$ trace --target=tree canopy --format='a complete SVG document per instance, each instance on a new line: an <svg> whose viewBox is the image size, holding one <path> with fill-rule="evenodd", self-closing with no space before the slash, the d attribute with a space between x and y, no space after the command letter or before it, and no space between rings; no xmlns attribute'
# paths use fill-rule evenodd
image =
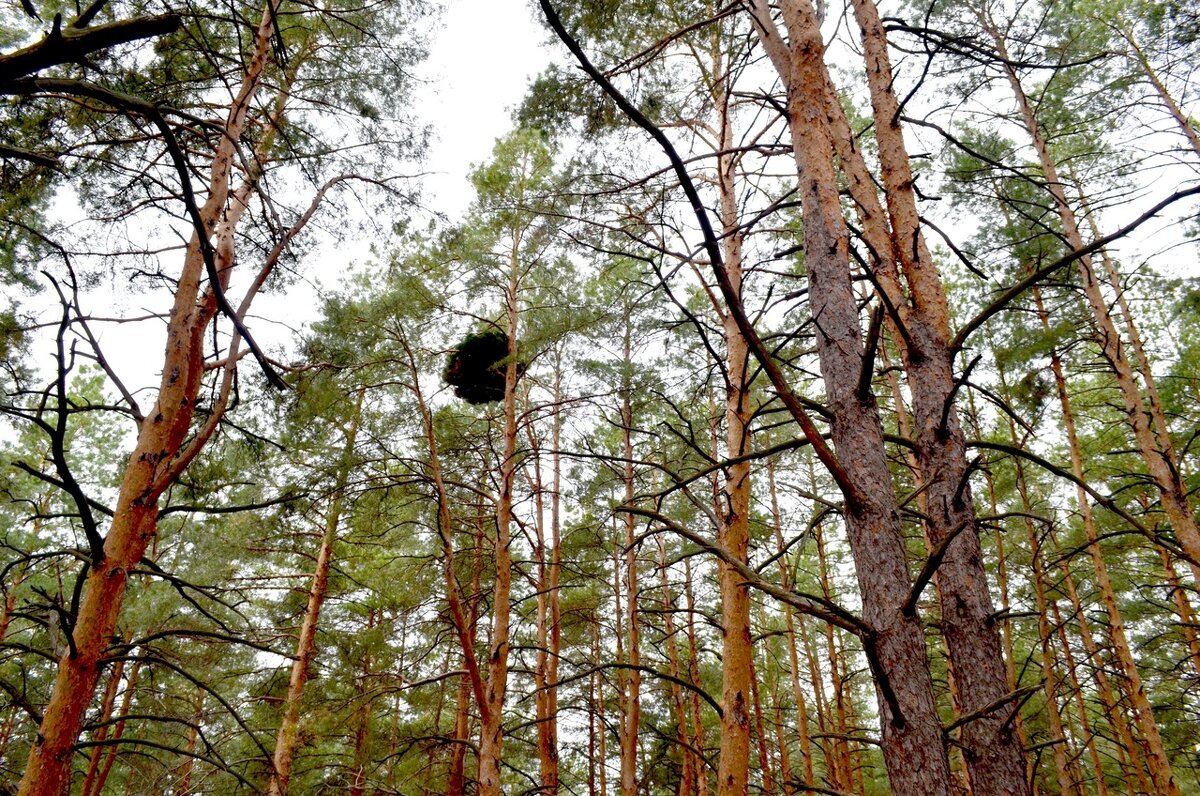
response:
<svg viewBox="0 0 1200 796"><path fill-rule="evenodd" d="M445 9L422 1L229 4L97 0L86 7L24 0L0 12L0 375L0 794L478 794L1052 796L1182 794L1199 790L1200 412L1200 132L1196 69L1200 22L1187 3L810 2L611 2L543 0L531 5L552 55L525 87L492 151L460 154L470 196L456 214L429 211L421 161L438 133L416 101L431 40L482 71L486 60L437 28Z"/></svg>

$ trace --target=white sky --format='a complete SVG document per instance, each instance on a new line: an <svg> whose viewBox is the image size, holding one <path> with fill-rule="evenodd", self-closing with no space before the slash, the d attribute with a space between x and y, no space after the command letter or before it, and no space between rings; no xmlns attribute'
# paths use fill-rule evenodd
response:
<svg viewBox="0 0 1200 796"><path fill-rule="evenodd" d="M530 80L548 64L555 53L542 44L547 40L527 0L449 0L440 30L435 31L429 58L420 74L428 81L418 93L414 109L416 117L433 126L435 139L429 151L426 167L435 173L425 179L426 202L431 208L456 218L473 198L466 177L469 167L488 158L495 140L511 127L510 111L519 103Z"/></svg>

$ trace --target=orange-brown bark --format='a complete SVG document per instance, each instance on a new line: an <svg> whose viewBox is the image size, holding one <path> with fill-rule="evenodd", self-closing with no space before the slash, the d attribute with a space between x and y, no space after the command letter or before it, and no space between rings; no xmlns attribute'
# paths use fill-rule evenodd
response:
<svg viewBox="0 0 1200 796"><path fill-rule="evenodd" d="M72 746L78 738L85 712L95 692L109 640L113 637L123 600L129 571L138 565L156 531L159 498L185 468L214 431L228 395L227 390L203 428L185 448L184 443L191 429L204 367L204 335L217 309L213 291L201 292L205 264L200 239L194 235L188 245L167 328L167 343L157 401L141 423L137 440L124 471L110 528L103 544L103 558L93 564L86 581L72 633L75 650L59 659L54 687L19 788L20 796L58 796L70 785ZM247 62L242 84L231 105L211 166L208 198L198 212L207 235L215 231L227 202L235 151L265 68L274 14L270 0L256 31L253 52ZM227 251L217 245L218 272L227 280L234 264ZM233 362L225 375L230 378Z"/></svg>
<svg viewBox="0 0 1200 796"><path fill-rule="evenodd" d="M512 558L510 547L513 516L513 494L516 465L518 360L517 343L519 328L518 291L520 270L519 253L522 237L518 234L513 238L509 266L509 280L505 295L508 348L503 407L503 445L500 469L500 487L496 509L495 576L492 604L493 608L487 682L484 699L480 706L481 717L478 790L479 796L498 796L502 793L501 760L503 737L503 706L507 690L510 637Z"/></svg>
<svg viewBox="0 0 1200 796"><path fill-rule="evenodd" d="M703 763L697 760L691 750L686 709L681 685L677 681L670 684L671 708L675 718L681 761L681 776L677 796L692 796L696 788L696 772ZM656 537L658 552L658 564L663 611L664 631L668 660L668 673L678 681L681 675L677 635L674 619L674 605L669 583L665 541L660 534Z"/></svg>
<svg viewBox="0 0 1200 796"><path fill-rule="evenodd" d="M873 114L891 245L880 253L893 258L909 290L900 315L908 334L902 353L912 400L913 438L926 506L925 527L932 549L953 538L935 574L941 612L939 624L948 649L957 714L977 717L962 726L956 745L962 749L971 788L976 796L1025 794L1029 792L1023 748L1003 708L979 713L989 705L1002 705L1008 690L1000 637L991 619L995 612L989 594L976 514L970 489L968 457L955 400L958 385L954 377L955 352L950 346L950 318L946 294L923 233L910 163L900 123L901 109L895 88L886 35L874 0L853 0L854 14L860 29ZM860 205L868 205L874 188L865 186L853 196ZM841 114L832 91L825 92L832 117ZM880 268L879 283L886 284L897 268ZM877 213L876 225L882 226L883 213ZM862 158L857 149L850 160Z"/></svg>
<svg viewBox="0 0 1200 796"><path fill-rule="evenodd" d="M115 702L118 689L124 674L125 659L117 660L112 666L101 703L99 719L100 726L95 732L94 739L98 745L93 747L81 792L85 796L91 794L99 769L100 760L106 749L104 743L107 739L111 727L109 723Z"/></svg>
<svg viewBox="0 0 1200 796"><path fill-rule="evenodd" d="M626 658L631 667L623 676L620 723L620 793L624 796L638 796L637 760L641 702L640 695L641 683L640 656L639 571L635 538L635 516L627 512L624 516L625 614ZM632 437L633 410L632 405L632 339L631 320L627 305L623 337L623 363L621 421L622 429L624 503L632 506L635 492ZM619 587L617 593L618 606L621 598Z"/></svg>
<svg viewBox="0 0 1200 796"><path fill-rule="evenodd" d="M339 464L329 507L326 514L325 525L299 634L281 721L277 734L273 760L274 769L268 788L269 796L287 796L293 758L300 744L300 717L301 705L317 648L316 640L322 606L326 597L335 544L345 504L346 490L354 460L353 451L359 429L364 391L360 388L345 437L342 457Z"/></svg>
<svg viewBox="0 0 1200 796"><path fill-rule="evenodd" d="M722 609L722 700L721 741L717 785L717 796L742 796L749 788L752 689L753 683L749 587L731 565L723 561L718 564ZM725 414L725 455L734 462L725 466L724 493L719 503L717 542L741 563L748 563L751 484L749 454L752 448L750 426L754 409L750 399L749 350L732 312L724 313L726 397ZM717 160L723 257L726 274L736 301L740 301L743 284L742 261L743 234L739 227L735 177L739 158L722 153ZM721 77L716 84L716 105L719 115L719 151L728 153L732 146L728 97Z"/></svg>
<svg viewBox="0 0 1200 796"><path fill-rule="evenodd" d="M192 777L195 760L194 756L200 732L200 726L203 716L203 708L207 692L202 688L198 688L193 712L191 725L188 730L188 740L178 774L177 793L181 796L192 796L193 792L192 783Z"/></svg>
<svg viewBox="0 0 1200 796"><path fill-rule="evenodd" d="M1051 351L1051 367L1059 399L1071 457L1072 471L1077 483L1076 497L1087 540L1098 589L1108 618L1113 650L1121 670L1127 681L1135 722L1145 737L1148 749L1145 761L1156 792L1171 795L1179 792L1169 760L1129 642L1123 618L1100 546L1098 530L1093 516L1089 497L1081 485L1086 482L1083 457L1062 365L1057 351ZM1048 317L1039 292L1034 290L1034 298L1043 328L1048 330ZM1136 761L1141 757L1135 748L1129 748L1130 757Z"/></svg>
<svg viewBox="0 0 1200 796"><path fill-rule="evenodd" d="M81 796L89 796L101 794L116 760L118 749L117 743L123 736L127 718L131 707L136 685L143 661L139 658L135 662L126 681L125 690L118 714L118 719L112 729L111 738L112 745L106 748L106 754L92 783L91 791L85 790L81 791Z"/></svg>
<svg viewBox="0 0 1200 796"><path fill-rule="evenodd" d="M807 700L801 685L801 669L797 644L794 612L789 604L783 605L790 669L789 673L792 694L796 707L796 724L799 738L804 777L801 784L810 785L814 783L813 757L811 745ZM767 463L767 473L773 531L775 536L780 583L785 588L792 588L791 575L786 559L781 517L776 488L774 462L770 458ZM780 741L781 756L786 750L786 744Z"/></svg>

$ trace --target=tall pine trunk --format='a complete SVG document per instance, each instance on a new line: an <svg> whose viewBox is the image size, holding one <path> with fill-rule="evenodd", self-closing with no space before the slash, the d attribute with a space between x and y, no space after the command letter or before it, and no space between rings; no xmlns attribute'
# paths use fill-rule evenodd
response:
<svg viewBox="0 0 1200 796"><path fill-rule="evenodd" d="M493 612L485 698L483 703L479 747L479 796L501 796L501 760L503 737L503 710L507 689L510 635L512 561L511 548L512 505L516 464L517 414L517 382L519 374L517 343L519 327L518 291L520 272L520 235L514 237L510 254L508 287L505 294L508 348L503 406L503 447L500 471L500 489L496 512L495 566L496 570L492 604Z"/></svg>
<svg viewBox="0 0 1200 796"><path fill-rule="evenodd" d="M200 239L194 234L188 246L169 318L161 384L154 407L146 413L122 477L111 524L103 545L102 558L91 563L72 631L73 648L59 659L54 686L19 788L19 796L59 796L69 787L74 744L79 737L83 718L95 692L123 602L129 572L137 567L157 531L158 501L215 430L223 405L214 405L212 417L186 447L204 371L204 335L217 309L215 294L201 289L206 267ZM208 198L199 211L207 236L217 228L227 201L235 154L235 142L240 139L266 65L274 16L273 0L269 0L256 31L254 49L248 60L240 89L231 106L212 162ZM232 225L218 233L217 270L227 280L232 270ZM245 205L235 205L229 212L239 217Z"/></svg>
<svg viewBox="0 0 1200 796"><path fill-rule="evenodd" d="M325 600L333 557L333 547L336 541L345 503L345 494L354 460L353 451L360 425L364 390L360 388L345 437L343 452L338 468L306 607L302 622L284 704L283 716L277 734L273 760L274 770L268 789L269 796L287 796L293 759L300 742L300 722L301 704L317 649L316 638L321 610Z"/></svg>
<svg viewBox="0 0 1200 796"><path fill-rule="evenodd" d="M749 782L753 672L749 588L733 566L721 560L718 567L722 607L722 700L721 741L717 786L717 796L742 796L747 793ZM748 345L731 312L724 313L726 399L725 408L725 456L732 461L723 468L725 474L724 493L719 503L717 543L743 564L749 562L749 529L751 488L750 467L752 406L750 400ZM723 75L717 79L715 102L719 117L718 183L724 267L736 301L742 301L742 231L739 227L736 187L738 158L731 154L733 140L727 91ZM719 53L719 39L714 50Z"/></svg>
<svg viewBox="0 0 1200 796"><path fill-rule="evenodd" d="M1145 761L1156 792L1169 795L1179 793L1161 735L1142 681L1125 628L1125 624L1099 543L1099 533L1091 508L1090 499L1082 485L1086 480L1083 457L1062 365L1057 351L1051 351L1051 366L1063 416L1063 421L1069 447L1073 474L1077 482L1076 499L1082 520L1101 601L1107 614L1113 650L1121 671L1128 683L1135 722L1145 737L1149 752ZM1035 290L1034 297L1043 329L1049 331L1049 319L1039 291ZM1135 747L1128 750L1136 766L1140 764L1140 755Z"/></svg>
<svg viewBox="0 0 1200 796"><path fill-rule="evenodd" d="M788 0L781 4L789 38L785 44L765 2L754 0L750 6L761 42L786 86L788 122L799 175L799 189L804 217L804 248L809 281L810 315L817 321L816 344L832 422L832 438L849 487L844 514L863 603L863 619L872 631L870 652L878 668L877 691L885 761L893 793L943 796L951 790L946 746L936 705L920 621L901 610L911 590L896 499L892 489L880 418L873 392L859 388L865 355L857 304L851 286L848 232L841 210L833 164L833 150L821 91L824 49L812 5L805 0Z"/></svg>

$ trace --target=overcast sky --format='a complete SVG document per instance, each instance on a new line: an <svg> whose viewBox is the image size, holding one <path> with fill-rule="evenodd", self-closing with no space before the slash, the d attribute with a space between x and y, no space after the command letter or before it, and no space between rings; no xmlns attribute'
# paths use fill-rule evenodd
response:
<svg viewBox="0 0 1200 796"><path fill-rule="evenodd" d="M420 73L427 82L418 93L414 109L416 117L433 127L434 141L429 151L426 167L435 173L425 180L426 202L430 207L455 218L473 198L466 177L470 165L480 163L489 157L495 139L507 132L511 125L510 111L519 103L529 82L554 56L549 48L541 46L546 39L527 0L449 0L440 28L435 31L429 58Z"/></svg>

